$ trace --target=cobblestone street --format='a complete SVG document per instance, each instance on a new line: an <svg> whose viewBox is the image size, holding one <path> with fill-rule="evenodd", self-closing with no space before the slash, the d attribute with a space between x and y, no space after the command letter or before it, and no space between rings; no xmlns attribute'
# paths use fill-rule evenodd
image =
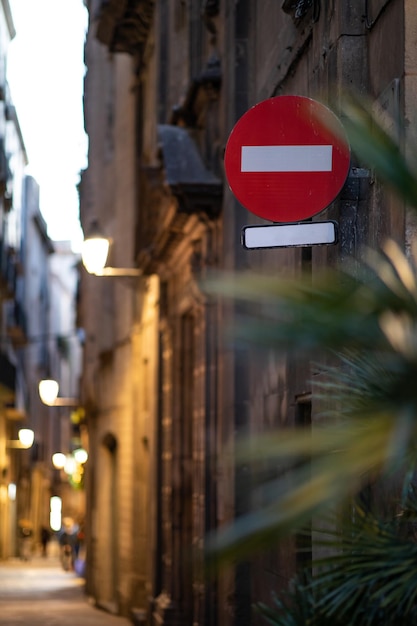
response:
<svg viewBox="0 0 417 626"><path fill-rule="evenodd" d="M0 561L0 622L1 626L86 626L127 626L132 624L129 620L111 615L93 606L88 600L84 593L84 579L78 578L74 572L65 572L61 567L57 557L51 556L46 558L36 557L27 562L16 559L5 561Z"/></svg>

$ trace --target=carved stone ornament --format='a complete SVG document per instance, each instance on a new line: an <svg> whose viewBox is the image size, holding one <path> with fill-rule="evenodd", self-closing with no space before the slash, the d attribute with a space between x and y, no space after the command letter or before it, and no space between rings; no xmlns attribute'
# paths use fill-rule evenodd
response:
<svg viewBox="0 0 417 626"><path fill-rule="evenodd" d="M202 90L205 92L207 98L217 98L221 87L222 77L220 59L214 54L208 61L206 66L200 74L192 80L188 88L184 101L180 104L173 107L171 123L178 124L179 120L183 120L188 127L195 127L198 118L197 103Z"/></svg>
<svg viewBox="0 0 417 626"><path fill-rule="evenodd" d="M107 0L101 4L97 32L97 39L104 44L113 52L126 52L130 54L134 54L140 50L146 42L150 30L153 17L155 0Z"/></svg>

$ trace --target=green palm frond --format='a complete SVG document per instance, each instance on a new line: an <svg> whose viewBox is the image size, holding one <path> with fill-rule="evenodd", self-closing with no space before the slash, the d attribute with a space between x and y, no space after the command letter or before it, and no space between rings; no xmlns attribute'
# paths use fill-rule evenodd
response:
<svg viewBox="0 0 417 626"><path fill-rule="evenodd" d="M313 587L297 579L287 591L279 596L275 594L272 595L273 606L271 607L264 603L259 603L254 607L265 619L268 623L274 626L307 626L315 624L320 624L320 626L343 626L343 623L333 617L328 617L319 611L318 606L319 597Z"/></svg>
<svg viewBox="0 0 417 626"><path fill-rule="evenodd" d="M256 510L238 518L207 539L208 558L218 564L236 558L242 558L253 552L264 549L303 526L312 516L317 515L356 492L366 483L370 475L397 470L402 467L405 473L409 470L410 460L404 451L407 446L416 448L417 442L417 423L409 414L399 417L397 423L391 416L380 413L369 419L357 419L341 424L315 429L310 436L304 431L288 431L262 436L255 442L243 441L238 449L238 461L250 463L253 486L252 495L257 505ZM272 478L264 479L265 468L274 468L269 474L273 474Z"/></svg>
<svg viewBox="0 0 417 626"><path fill-rule="evenodd" d="M382 347L391 349L392 339L387 332L388 322L393 322L395 314L404 318L398 322L417 320L417 273L415 261L407 259L395 242L387 241L381 252L368 251L366 262L351 268L347 266L337 271L323 271L312 283L310 276L287 279L265 274L261 275L250 273L223 275L205 283L204 287L207 292L233 299L239 305L237 315L229 334L231 340L260 348L293 349L304 352L324 348L333 352L352 348L374 352ZM414 355L417 361L417 349Z"/></svg>
<svg viewBox="0 0 417 626"><path fill-rule="evenodd" d="M321 598L318 602L319 609L329 617L342 618L346 623L367 626L379 624L408 624L415 623L417 616L417 544L408 531L404 532L405 523L398 518L386 523L357 507L353 510L354 516L340 532L327 530L318 541L318 545L338 551L333 556L317 561L316 566L322 569L312 583L312 587L320 589Z"/></svg>
<svg viewBox="0 0 417 626"><path fill-rule="evenodd" d="M273 595L272 606L259 603L258 608L269 623L285 626L307 624L313 625L334 624L348 626L410 625L417 621L417 546L414 535L410 531L409 519L414 519L413 530L414 531L417 510L414 491L414 499L411 509L393 520L382 522L358 505L351 509L351 515L343 519L338 516L327 518L325 528L317 530L316 544L326 549L330 556L315 561L315 572L313 577L307 573L302 573L293 580L288 590L279 595Z"/></svg>

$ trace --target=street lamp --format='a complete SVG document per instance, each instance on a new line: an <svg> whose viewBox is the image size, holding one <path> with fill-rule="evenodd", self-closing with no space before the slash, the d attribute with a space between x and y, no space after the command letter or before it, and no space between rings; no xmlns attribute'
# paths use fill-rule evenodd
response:
<svg viewBox="0 0 417 626"><path fill-rule="evenodd" d="M86 463L88 459L88 452L83 448L76 448L78 449L74 450L73 455L77 463L82 464Z"/></svg>
<svg viewBox="0 0 417 626"><path fill-rule="evenodd" d="M58 452L52 455L52 463L56 470L63 470L68 476L69 482L76 488L80 488L82 485L84 474L84 465L88 459L88 452L82 448L78 448L68 455L61 452Z"/></svg>
<svg viewBox="0 0 417 626"><path fill-rule="evenodd" d="M108 276L137 277L143 273L139 268L122 268L106 267L106 263L110 245L110 240L100 232L96 222L93 222L91 233L83 242L81 252L82 261L88 273L98 276Z"/></svg>
<svg viewBox="0 0 417 626"><path fill-rule="evenodd" d="M34 440L34 431L27 428L23 428L18 431L18 440L10 440L6 442L6 446L9 448L22 449L26 449L30 448L33 444Z"/></svg>
<svg viewBox="0 0 417 626"><path fill-rule="evenodd" d="M66 461L66 455L63 453L59 452L52 454L52 462L53 466L57 469L63 469L65 465Z"/></svg>
<svg viewBox="0 0 417 626"><path fill-rule="evenodd" d="M57 381L52 379L44 379L39 382L39 393L41 401L45 404L49 406L78 406L79 403L77 399L73 398L58 397L59 385Z"/></svg>
<svg viewBox="0 0 417 626"><path fill-rule="evenodd" d="M87 462L88 458L88 452L82 448L78 448L71 453L73 454L65 454L61 452L54 453L52 456L52 462L53 466L57 469L65 469L69 468L73 462L79 465L83 465ZM72 473L71 471L66 473Z"/></svg>

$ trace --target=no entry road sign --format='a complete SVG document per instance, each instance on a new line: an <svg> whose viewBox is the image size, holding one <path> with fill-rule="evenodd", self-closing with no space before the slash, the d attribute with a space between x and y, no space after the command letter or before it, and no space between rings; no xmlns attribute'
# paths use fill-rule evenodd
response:
<svg viewBox="0 0 417 626"><path fill-rule="evenodd" d="M280 96L268 99L254 106L241 117L230 134L225 150L225 171L231 190L242 205L258 216L274 222L295 222L312 217L328 206L337 196L346 180L350 163L350 149L342 124L332 111L319 102L302 96Z"/></svg>

